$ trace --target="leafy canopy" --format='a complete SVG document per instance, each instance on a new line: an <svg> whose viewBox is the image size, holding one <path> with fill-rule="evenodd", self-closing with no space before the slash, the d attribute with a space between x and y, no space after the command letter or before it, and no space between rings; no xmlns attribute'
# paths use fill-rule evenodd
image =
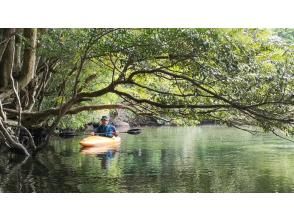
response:
<svg viewBox="0 0 294 220"><path fill-rule="evenodd" d="M42 57L58 60L58 65L53 75L42 104L43 111L51 106L59 107L77 97L77 101L71 107L110 104L123 104L136 113L175 121L180 124L195 123L207 119L212 119L236 127L245 126L257 126L262 128L266 131L275 131L280 130L289 134L293 134L293 89L294 85L293 64L293 30L237 29L51 29L41 39L42 48L38 51ZM88 119L84 114L79 117L85 118L79 125L93 117L91 112Z"/></svg>

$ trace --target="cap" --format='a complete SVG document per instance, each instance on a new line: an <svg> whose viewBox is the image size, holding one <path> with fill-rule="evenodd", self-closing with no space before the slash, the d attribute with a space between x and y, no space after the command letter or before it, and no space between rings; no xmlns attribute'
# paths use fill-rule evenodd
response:
<svg viewBox="0 0 294 220"><path fill-rule="evenodd" d="M101 120L109 120L108 116L103 116L102 115Z"/></svg>

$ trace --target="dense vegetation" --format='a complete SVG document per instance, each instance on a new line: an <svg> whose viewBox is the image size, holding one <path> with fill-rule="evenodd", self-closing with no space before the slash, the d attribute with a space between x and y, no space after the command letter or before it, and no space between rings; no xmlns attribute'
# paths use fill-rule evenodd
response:
<svg viewBox="0 0 294 220"><path fill-rule="evenodd" d="M93 110L125 109L136 114L153 117L179 124L195 124L205 119L216 120L221 123L255 132L257 127L278 134L293 135L294 113L293 103L294 99L293 30L283 29L272 30L256 29L45 29L1 29L0 34L0 140L8 146L21 149L28 155L36 148L29 132L31 128L42 127L48 128L48 139L58 125L79 127L96 116ZM21 133L27 133L26 145L19 137Z"/></svg>

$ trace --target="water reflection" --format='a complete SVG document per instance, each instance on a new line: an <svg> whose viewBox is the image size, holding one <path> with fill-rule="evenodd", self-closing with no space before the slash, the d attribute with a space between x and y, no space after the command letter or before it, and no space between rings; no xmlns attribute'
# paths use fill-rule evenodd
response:
<svg viewBox="0 0 294 220"><path fill-rule="evenodd" d="M34 159L30 158L26 159L15 155L0 155L0 188L2 192L290 192L294 191L294 144L269 135L253 136L245 132L229 128L211 127L199 127L195 128L146 128L142 134L137 136L126 135L122 136L122 146L109 149L80 149L79 138L69 139L57 139L52 141L52 146L41 152Z"/></svg>
<svg viewBox="0 0 294 220"><path fill-rule="evenodd" d="M38 187L39 189L41 183L40 178L47 177L48 173L48 168L41 162L37 159L33 159L29 157L25 157L18 155L1 155L0 160L0 192L38 192Z"/></svg>
<svg viewBox="0 0 294 220"><path fill-rule="evenodd" d="M96 155L100 160L101 158L101 165L102 169L106 169L106 170L110 169L111 165L113 161L114 160L118 158L119 152L114 150L108 150L108 151L102 154L98 154Z"/></svg>

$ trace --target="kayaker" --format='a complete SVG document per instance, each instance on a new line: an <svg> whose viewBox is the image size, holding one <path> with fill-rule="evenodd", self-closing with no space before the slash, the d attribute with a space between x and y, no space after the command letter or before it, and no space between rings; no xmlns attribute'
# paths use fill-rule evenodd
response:
<svg viewBox="0 0 294 220"><path fill-rule="evenodd" d="M102 116L99 126L95 127L94 128L94 132L90 133L93 135L96 135L108 137L112 138L114 136L118 136L118 132L117 132L115 127L112 125L108 124L109 122L109 120L107 116Z"/></svg>

